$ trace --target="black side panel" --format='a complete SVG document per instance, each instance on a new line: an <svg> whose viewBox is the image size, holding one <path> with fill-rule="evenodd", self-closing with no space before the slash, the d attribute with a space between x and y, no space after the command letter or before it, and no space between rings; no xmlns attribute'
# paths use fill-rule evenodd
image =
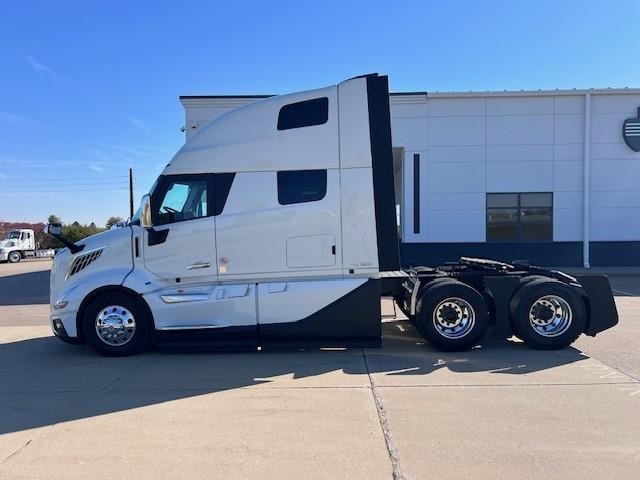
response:
<svg viewBox="0 0 640 480"><path fill-rule="evenodd" d="M612 291L607 277L603 275L576 275L575 277L582 286L588 298L588 303L590 314L588 327L585 333L590 336L594 336L598 333L614 326L618 323L618 315Z"/></svg>
<svg viewBox="0 0 640 480"><path fill-rule="evenodd" d="M299 321L279 324L263 324L259 326L260 345L264 348L340 347L380 347L381 340L380 281L371 279L351 292L308 317Z"/></svg>
<svg viewBox="0 0 640 480"><path fill-rule="evenodd" d="M165 348L194 351L192 350L223 351L250 350L255 351L257 348L257 327L254 325L250 326L241 326L216 329L160 330L152 330L151 339L153 344Z"/></svg>
<svg viewBox="0 0 640 480"><path fill-rule="evenodd" d="M374 194L379 267L380 271L394 271L400 269L399 246L396 221L391 132L389 104L388 77L384 76L377 76L371 75L366 77L367 83L369 118Z"/></svg>
<svg viewBox="0 0 640 480"><path fill-rule="evenodd" d="M214 206L215 204L213 215L220 215L223 211L225 205L236 173L217 173L214 178L215 185L214 190L215 199Z"/></svg>
<svg viewBox="0 0 640 480"><path fill-rule="evenodd" d="M156 230L153 228L147 228L148 236L148 246L152 246L164 243L168 236L170 230L169 228L162 230Z"/></svg>

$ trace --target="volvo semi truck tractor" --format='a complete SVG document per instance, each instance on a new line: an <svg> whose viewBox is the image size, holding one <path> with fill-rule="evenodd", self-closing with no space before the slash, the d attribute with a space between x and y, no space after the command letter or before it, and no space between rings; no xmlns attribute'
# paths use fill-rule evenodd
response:
<svg viewBox="0 0 640 480"><path fill-rule="evenodd" d="M192 345L214 349L266 349L278 347L376 347L381 345L381 295L391 295L428 341L438 348L455 350L473 347L490 331L497 337L517 336L534 348L565 348L583 333L593 335L618 323L609 281L601 276L574 276L521 264L468 258L440 267L416 267L402 271L396 222L388 86L388 77L371 74L319 89L267 98L229 112L200 128L169 162L129 225L71 243L54 258L51 276L51 323L55 336L70 343L88 343L104 355L132 355L152 344ZM60 238L59 228L51 224L49 231Z"/></svg>

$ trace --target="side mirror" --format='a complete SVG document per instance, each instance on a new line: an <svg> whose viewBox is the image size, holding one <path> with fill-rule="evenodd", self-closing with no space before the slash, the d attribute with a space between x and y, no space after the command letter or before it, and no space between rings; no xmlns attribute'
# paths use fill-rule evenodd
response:
<svg viewBox="0 0 640 480"><path fill-rule="evenodd" d="M57 223L53 223L55 224L47 224L44 229L44 232L51 235L61 235L62 233L62 228L61 224Z"/></svg>
<svg viewBox="0 0 640 480"><path fill-rule="evenodd" d="M147 194L142 197L141 201L140 214L140 226L144 228L152 228L153 224L151 218L151 201L150 196L151 195Z"/></svg>

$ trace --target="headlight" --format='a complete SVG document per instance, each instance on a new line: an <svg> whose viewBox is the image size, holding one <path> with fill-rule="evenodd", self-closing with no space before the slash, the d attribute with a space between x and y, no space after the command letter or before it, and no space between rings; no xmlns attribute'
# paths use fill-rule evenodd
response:
<svg viewBox="0 0 640 480"><path fill-rule="evenodd" d="M63 293L61 297L53 304L53 309L56 310L61 310L65 308L69 303L69 299L68 298L69 294L79 286L77 285L76 285Z"/></svg>
<svg viewBox="0 0 640 480"><path fill-rule="evenodd" d="M63 309L67 306L69 302L66 300L58 300L53 306L54 310L58 310Z"/></svg>

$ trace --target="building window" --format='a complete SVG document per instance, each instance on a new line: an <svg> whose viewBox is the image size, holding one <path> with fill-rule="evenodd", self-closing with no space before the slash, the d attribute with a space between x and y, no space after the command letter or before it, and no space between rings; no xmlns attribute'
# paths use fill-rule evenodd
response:
<svg viewBox="0 0 640 480"><path fill-rule="evenodd" d="M327 185L327 170L300 170L298 171L281 171L277 173L278 195L278 202L282 205L310 202L321 200L326 195Z"/></svg>
<svg viewBox="0 0 640 480"><path fill-rule="evenodd" d="M486 197L487 220L486 237L488 242L515 242L538 241L552 241L553 237L552 229L553 193L488 193Z"/></svg>
<svg viewBox="0 0 640 480"><path fill-rule="evenodd" d="M328 97L322 97L316 99L299 102L286 105L281 108L279 113L277 127L278 130L285 130L324 124L328 121Z"/></svg>

